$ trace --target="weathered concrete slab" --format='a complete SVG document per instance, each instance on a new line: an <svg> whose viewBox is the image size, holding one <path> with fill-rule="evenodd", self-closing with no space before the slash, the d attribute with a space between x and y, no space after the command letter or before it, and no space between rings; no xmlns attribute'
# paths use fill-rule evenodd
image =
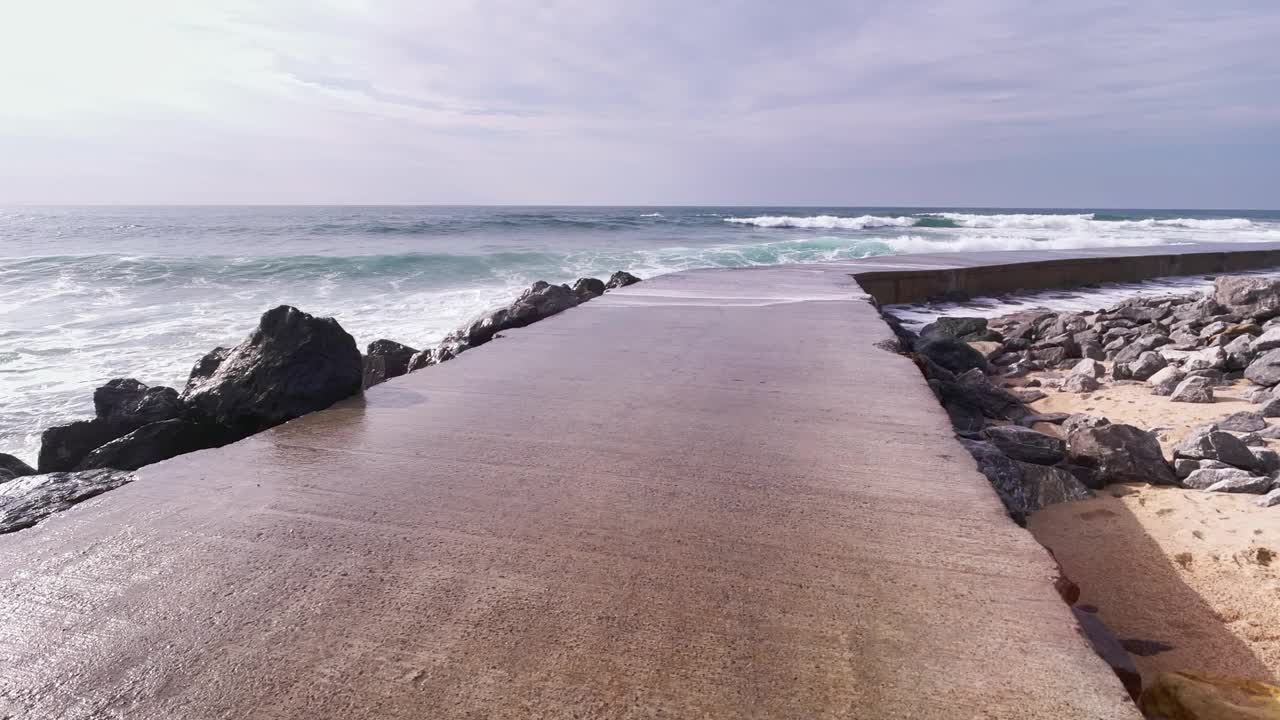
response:
<svg viewBox="0 0 1280 720"><path fill-rule="evenodd" d="M873 345L889 335L843 266L807 266L666 276L599 299L436 367L391 381L354 400L239 443L144 468L135 482L0 542L0 715L27 718L531 718L1137 718L1120 684L1078 635L1069 610L1050 587L1055 565L1030 535L1009 521L910 362Z"/></svg>

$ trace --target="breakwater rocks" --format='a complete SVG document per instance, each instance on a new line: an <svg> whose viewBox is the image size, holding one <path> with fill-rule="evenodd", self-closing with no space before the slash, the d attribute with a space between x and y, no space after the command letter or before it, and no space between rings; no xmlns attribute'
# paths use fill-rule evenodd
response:
<svg viewBox="0 0 1280 720"><path fill-rule="evenodd" d="M362 355L353 337L333 318L315 317L285 304L267 311L247 338L233 348L215 348L196 362L183 389L149 386L133 378L114 378L93 393L95 417L44 430L36 468L10 455L0 454L0 533L28 527L52 513L132 480L130 471L189 452L222 446L314 411L324 409L373 385L453 358L462 352L494 340L501 331L524 327L599 296L608 290L640 282L639 278L619 270L607 281L582 277L572 286L537 282L511 304L492 311L446 337L435 349L423 351L389 339L374 341Z"/></svg>
<svg viewBox="0 0 1280 720"><path fill-rule="evenodd" d="M1213 292L1137 299L1094 312L1023 311L997 319L943 317L914 334L889 317L904 350L915 359L951 420L956 432L1015 519L1052 503L1081 499L1111 483L1144 482L1214 492L1254 493L1263 506L1280 505L1280 454L1266 447L1268 439L1280 438L1280 428L1268 427L1265 418L1280 417L1280 280L1254 276L1217 277ZM1143 386L1165 403L1214 403L1214 389L1245 384L1256 411L1235 412L1191 430L1166 459L1156 432L1086 414L1037 414L1028 405L1046 396L1046 390L1086 397L1110 384Z"/></svg>

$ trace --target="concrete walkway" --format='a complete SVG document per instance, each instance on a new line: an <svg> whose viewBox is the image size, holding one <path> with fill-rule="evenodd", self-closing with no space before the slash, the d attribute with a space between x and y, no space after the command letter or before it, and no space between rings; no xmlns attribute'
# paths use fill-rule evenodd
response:
<svg viewBox="0 0 1280 720"><path fill-rule="evenodd" d="M138 481L17 534L0 537L0 717L35 718L893 718L1138 718L1119 682L1078 636L1068 609L1051 587L1055 566L1031 536L1008 520L910 361L874 346L890 336L843 266L682 273L619 291L343 404L223 449L197 453L144 469Z"/></svg>

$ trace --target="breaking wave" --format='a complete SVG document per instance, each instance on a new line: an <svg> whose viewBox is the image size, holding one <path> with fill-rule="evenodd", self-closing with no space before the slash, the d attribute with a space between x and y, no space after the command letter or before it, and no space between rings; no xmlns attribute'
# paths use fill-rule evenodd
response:
<svg viewBox="0 0 1280 720"><path fill-rule="evenodd" d="M1199 219L1193 218L1144 218L1134 219L1123 216L1094 213L1065 214L1061 213L1040 214L1028 213L986 214L953 212L940 212L897 216L866 215L847 217L826 214L810 216L765 215L750 217L731 217L723 219L728 223L767 228L854 230L882 227L953 228L1039 230L1134 229L1180 229L1214 231L1251 230L1259 227L1254 221L1244 218Z"/></svg>

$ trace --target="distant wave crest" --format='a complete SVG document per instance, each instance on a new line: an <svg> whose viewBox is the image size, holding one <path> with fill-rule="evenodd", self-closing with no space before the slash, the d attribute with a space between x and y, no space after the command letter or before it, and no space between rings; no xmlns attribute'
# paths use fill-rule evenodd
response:
<svg viewBox="0 0 1280 720"><path fill-rule="evenodd" d="M782 216L733 217L725 218L725 222L768 228L785 227L789 228L858 230L871 227L903 227L915 225L917 218L912 217L893 217L866 215L855 217L842 217L831 215L822 215L806 217Z"/></svg>

